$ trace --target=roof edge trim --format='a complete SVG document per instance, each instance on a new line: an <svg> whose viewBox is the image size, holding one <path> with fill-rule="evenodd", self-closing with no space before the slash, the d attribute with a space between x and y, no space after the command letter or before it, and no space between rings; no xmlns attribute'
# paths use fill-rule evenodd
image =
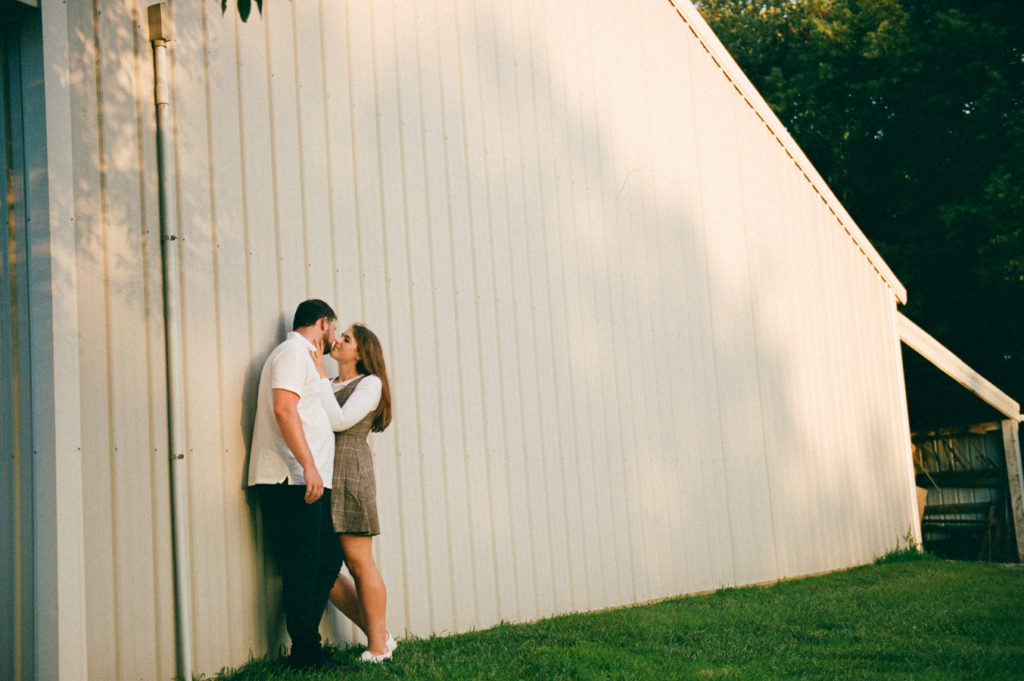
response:
<svg viewBox="0 0 1024 681"><path fill-rule="evenodd" d="M835 217L837 221L889 288L900 303L905 304L907 300L907 290L852 218L768 104L750 81L697 9L687 0L666 0L695 37L752 110L761 120L770 133L774 135L812 187Z"/></svg>

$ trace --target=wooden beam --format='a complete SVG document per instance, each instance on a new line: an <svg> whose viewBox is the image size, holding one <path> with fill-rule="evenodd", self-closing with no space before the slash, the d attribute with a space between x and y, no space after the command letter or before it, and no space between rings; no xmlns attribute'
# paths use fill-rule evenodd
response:
<svg viewBox="0 0 1024 681"><path fill-rule="evenodd" d="M902 341L934 365L1008 418L1021 421L1020 405L973 369L926 332L901 313L897 313L898 332Z"/></svg>
<svg viewBox="0 0 1024 681"><path fill-rule="evenodd" d="M1007 476L1010 499L1010 504L1014 527L1016 542L1018 561L1024 563L1024 476L1022 472L1021 452L1019 438L1019 421L1010 419L1002 421L1002 427Z"/></svg>

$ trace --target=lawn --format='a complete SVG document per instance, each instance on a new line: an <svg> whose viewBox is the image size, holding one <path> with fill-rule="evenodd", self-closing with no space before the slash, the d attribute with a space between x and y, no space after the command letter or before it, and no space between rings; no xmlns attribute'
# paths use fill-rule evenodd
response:
<svg viewBox="0 0 1024 681"><path fill-rule="evenodd" d="M899 560L766 586L734 589L596 613L563 616L523 625L508 625L454 636L402 641L392 661L382 666L365 666L359 674L318 673L292 674L278 661L254 660L241 668L214 677L219 681L294 679L305 681L343 678L444 680L568 680L767 679L932 680L963 679L994 680L1024 679L1024 567L946 561L926 556L910 559ZM338 660L354 661L361 648L337 650Z"/></svg>

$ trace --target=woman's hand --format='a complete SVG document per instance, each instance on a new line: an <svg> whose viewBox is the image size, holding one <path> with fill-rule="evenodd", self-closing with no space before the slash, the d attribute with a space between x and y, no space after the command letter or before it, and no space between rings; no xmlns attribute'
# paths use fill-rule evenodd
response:
<svg viewBox="0 0 1024 681"><path fill-rule="evenodd" d="M316 349L310 352L310 355L314 363L321 378L327 378L327 376L323 361L323 356L324 340L322 339L316 343Z"/></svg>

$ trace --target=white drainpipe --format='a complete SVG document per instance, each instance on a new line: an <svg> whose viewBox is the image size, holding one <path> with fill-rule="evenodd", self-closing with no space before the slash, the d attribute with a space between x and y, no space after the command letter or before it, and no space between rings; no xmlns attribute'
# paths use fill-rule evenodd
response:
<svg viewBox="0 0 1024 681"><path fill-rule="evenodd" d="M171 471L171 498L173 518L172 537L175 568L175 605L178 651L178 676L187 680L192 680L192 635L190 581L188 542L187 483L184 452L183 361L180 313L179 254L181 248L175 207L172 134L172 123L170 113L170 73L168 51L171 29L167 3L160 3L148 7L149 29L154 55L155 96L156 102L163 293L165 328L168 422L168 440Z"/></svg>

